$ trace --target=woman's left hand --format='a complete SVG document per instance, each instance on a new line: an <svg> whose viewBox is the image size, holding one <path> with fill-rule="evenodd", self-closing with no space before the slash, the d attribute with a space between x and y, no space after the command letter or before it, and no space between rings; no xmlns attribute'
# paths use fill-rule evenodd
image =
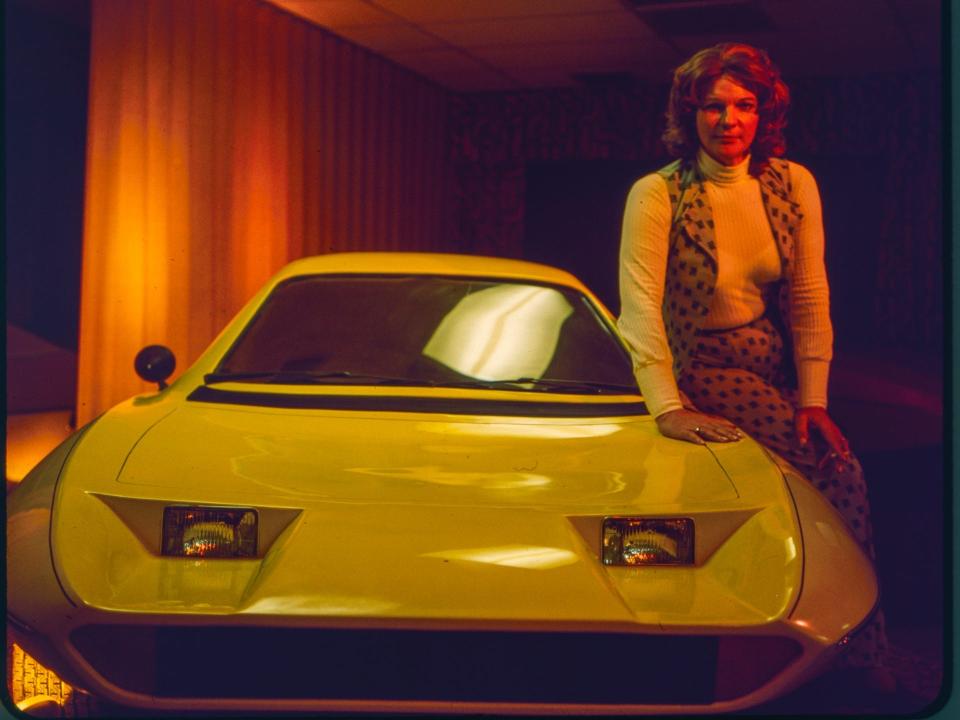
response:
<svg viewBox="0 0 960 720"><path fill-rule="evenodd" d="M799 408L795 414L795 427L800 446L805 448L809 442L811 428L817 431L824 440L831 450L818 462L818 469L822 470L829 462L834 461L837 472L845 470L845 464L850 462L851 456L848 441L823 407L808 406Z"/></svg>

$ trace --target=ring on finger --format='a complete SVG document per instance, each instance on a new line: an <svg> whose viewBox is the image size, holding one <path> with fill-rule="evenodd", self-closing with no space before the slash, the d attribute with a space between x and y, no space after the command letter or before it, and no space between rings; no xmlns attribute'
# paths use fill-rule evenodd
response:
<svg viewBox="0 0 960 720"><path fill-rule="evenodd" d="M700 426L696 426L693 430L694 432L699 434L701 432L701 428Z"/></svg>

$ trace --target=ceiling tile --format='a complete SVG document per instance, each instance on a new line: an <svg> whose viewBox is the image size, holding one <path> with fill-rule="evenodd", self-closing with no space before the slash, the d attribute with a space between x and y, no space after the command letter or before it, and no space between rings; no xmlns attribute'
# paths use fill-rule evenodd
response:
<svg viewBox="0 0 960 720"><path fill-rule="evenodd" d="M453 48L391 53L389 57L396 62L415 71L428 75L434 72L473 72L486 71L496 73L496 69L479 59Z"/></svg>
<svg viewBox="0 0 960 720"><path fill-rule="evenodd" d="M653 82L668 83L672 70L697 50L721 41L740 40L768 49L787 77L854 74L912 69L939 69L941 0L750 0L765 13L774 29L718 35L712 28L699 35L656 38L640 14L627 10L620 0L268 0L354 42L451 88L468 91L509 87L514 80L524 87L567 86L575 74L625 72ZM696 0L715 8L729 0Z"/></svg>
<svg viewBox="0 0 960 720"><path fill-rule="evenodd" d="M685 3L678 6L665 5L661 3L636 14L656 33L666 37L678 37L709 33L737 34L746 31L758 32L773 29L772 21L760 7L753 3L738 2L730 3L703 2L694 4Z"/></svg>
<svg viewBox="0 0 960 720"><path fill-rule="evenodd" d="M272 0L273 3L322 27L333 28L368 25L391 25L404 24L403 20L380 10L360 0Z"/></svg>
<svg viewBox="0 0 960 720"><path fill-rule="evenodd" d="M514 67L555 67L578 68L582 72L618 69L642 61L644 57L643 43L629 41L612 41L603 43L564 43L528 45L507 45L492 47L474 48L470 51L491 64L508 69ZM660 46L659 41L650 40L650 44Z"/></svg>
<svg viewBox="0 0 960 720"><path fill-rule="evenodd" d="M497 18L617 11L623 7L619 0L370 0L371 4L389 11L409 20L420 23Z"/></svg>
<svg viewBox="0 0 960 720"><path fill-rule="evenodd" d="M879 26L866 35L851 32L843 26L828 26L815 31L764 33L736 39L767 50L774 63L778 65L789 84L789 78L822 75L838 76L874 72L887 72L903 65L905 55L909 53L904 37L893 26ZM689 56L699 50L730 38L707 36L694 36L687 38L677 38L674 43ZM810 48L819 48L819 52L812 52ZM879 52L878 48L885 48L885 52Z"/></svg>
<svg viewBox="0 0 960 720"><path fill-rule="evenodd" d="M374 25L370 26L353 26L337 28L333 30L336 34L344 38L380 54L437 48L447 46L441 40L412 26L406 25L393 25L387 26Z"/></svg>
<svg viewBox="0 0 960 720"><path fill-rule="evenodd" d="M822 21L820 14L805 3L794 0L764 0L760 6L771 21L777 29L796 31L801 30L814 30L818 28Z"/></svg>
<svg viewBox="0 0 960 720"><path fill-rule="evenodd" d="M781 0L766 0L760 5L775 22L778 29L789 32L837 27L858 28L861 33L868 32L871 27L882 25L890 25L894 23L894 15L887 0L804 0L800 2L785 3Z"/></svg>
<svg viewBox="0 0 960 720"><path fill-rule="evenodd" d="M581 15L564 15L515 18L506 23L502 20L478 20L467 22L433 23L423 25L426 30L454 44L466 47L505 45L520 43L544 44L551 43L602 42L610 39L643 41L653 37L651 31L631 13L625 11L613 13L600 13Z"/></svg>

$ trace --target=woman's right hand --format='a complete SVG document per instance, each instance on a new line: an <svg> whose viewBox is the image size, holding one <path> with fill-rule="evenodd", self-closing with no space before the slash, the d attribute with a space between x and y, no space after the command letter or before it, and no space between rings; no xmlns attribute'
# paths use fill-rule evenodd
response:
<svg viewBox="0 0 960 720"><path fill-rule="evenodd" d="M705 441L722 442L729 442L738 440L744 437L744 433L731 422L724 418L684 409L678 409L663 413L656 418L656 422L660 431L664 436L703 445Z"/></svg>

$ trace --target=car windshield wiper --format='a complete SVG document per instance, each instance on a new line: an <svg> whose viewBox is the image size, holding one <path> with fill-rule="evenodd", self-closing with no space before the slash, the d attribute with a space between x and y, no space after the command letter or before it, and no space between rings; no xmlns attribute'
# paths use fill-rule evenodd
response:
<svg viewBox="0 0 960 720"><path fill-rule="evenodd" d="M512 379L496 380L482 380L447 382L443 383L444 386L467 387L480 387L488 389L507 389L519 386L533 386L539 389L576 393L596 393L611 392L627 394L638 394L638 389L634 386L612 383L529 377L521 377Z"/></svg>
<svg viewBox="0 0 960 720"><path fill-rule="evenodd" d="M461 388L510 389L532 386L537 389L563 392L600 394L606 392L637 394L636 386L598 382L528 377L499 380L465 379L434 380L416 379L340 370L323 372L279 371L210 373L204 376L205 383L256 381L277 384L335 384L339 381L400 386Z"/></svg>
<svg viewBox="0 0 960 720"><path fill-rule="evenodd" d="M363 382L371 382L378 385L434 385L434 383L397 377L363 373L342 370L325 372L280 371L249 372L237 373L210 373L204 376L204 383L209 384L223 382L241 382L247 380L254 380L266 383L285 384L322 384L330 381L343 380Z"/></svg>

